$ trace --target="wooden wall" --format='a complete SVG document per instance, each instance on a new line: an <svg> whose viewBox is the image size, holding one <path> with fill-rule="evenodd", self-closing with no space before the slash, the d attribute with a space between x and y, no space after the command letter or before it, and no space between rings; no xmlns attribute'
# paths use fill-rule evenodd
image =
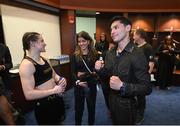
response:
<svg viewBox="0 0 180 126"><path fill-rule="evenodd" d="M156 14L152 14L146 13L147 14L141 13L129 13L128 16L130 19L132 23L132 30L134 30L138 28L142 28L149 32L154 32L154 28L155 18L153 18L157 15Z"/></svg>
<svg viewBox="0 0 180 126"><path fill-rule="evenodd" d="M128 17L132 22L132 31L136 29L137 28L144 28L147 33L147 41L155 47L153 48L157 48L157 47L162 40L163 42L164 37L170 34L171 31L173 31L173 38L178 41L180 41L180 13L128 13ZM97 15L96 17L97 21L97 29L96 36L98 41L99 41L99 37L102 32L106 33L108 38L108 41L112 41L110 37L110 31L109 22L111 18L115 15L123 15L123 13L109 13L108 15L103 13L101 15ZM153 39L154 34L156 34L158 38L158 40L157 41L153 41L152 37ZM174 29L171 29L172 28Z"/></svg>
<svg viewBox="0 0 180 126"><path fill-rule="evenodd" d="M163 1L165 0L156 0L156 2L149 1L145 0L128 0L124 1L120 0L116 1L102 0L96 1L98 0L90 0L92 1L86 0L76 0L76 2L73 1L75 0L34 0L34 1L39 3L48 5L57 8L61 9L60 19L62 28L61 27L62 43L62 53L71 54L74 50L75 44L74 46L75 37L74 39L75 33L75 26L73 23L71 24L68 23L69 14L69 11L78 10L86 10L101 11L102 14L97 16L97 26L96 37L97 41L99 40L99 36L101 32L105 32L107 35L109 41L111 41L109 28L108 23L109 23L109 19L114 15L120 14L121 16L124 13L132 20L133 24L132 28L135 29L139 27L139 28L143 28L147 31L150 38L150 42L153 35L153 34L157 32L163 34L164 32L168 33L172 28L174 33L175 32L179 32L180 30L180 12L179 4L180 6L180 0L172 0L174 1L169 0ZM0 0L1 3L8 3L4 1L4 0ZM179 42L179 37L176 37L178 40ZM107 13L102 13L102 12L106 12ZM6 0L9 1L10 4L10 0ZM109 13L112 12L113 10L113 13Z"/></svg>
<svg viewBox="0 0 180 126"><path fill-rule="evenodd" d="M34 0L34 1L45 4L55 7L59 8L60 6L60 0Z"/></svg>
<svg viewBox="0 0 180 126"><path fill-rule="evenodd" d="M161 0L152 1L142 0L118 0L114 1L108 0L82 0L76 0L76 2L73 1L75 0L60 0L60 8L73 9L80 9L84 10L85 9L92 10L118 12L137 12L141 11L145 12L152 12L157 11L155 12L168 11L179 11L180 9L178 5L180 5L180 1L178 0L173 0L173 2L170 0L165 0L167 1Z"/></svg>
<svg viewBox="0 0 180 126"><path fill-rule="evenodd" d="M174 32L180 32L180 13L174 13L170 14L163 14L159 15L158 21L159 27L155 27L159 29L156 29L161 32L172 30Z"/></svg>
<svg viewBox="0 0 180 126"><path fill-rule="evenodd" d="M180 1L178 0L158 0L154 1L142 0L118 0L114 1L108 0L70 0L34 0L45 4L47 4L56 7L59 5L59 8L64 9L71 9L88 10L92 10L108 12L180 12L180 7L179 9Z"/></svg>
<svg viewBox="0 0 180 126"><path fill-rule="evenodd" d="M145 29L148 33L149 40L152 42L151 38L152 38L153 34L157 32L160 38L164 38L160 36L164 34L170 34L168 33L171 29L174 32L179 32L176 34L174 34L175 38L179 41L180 41L179 37L180 27L180 10L179 6L180 4L180 0L172 0L174 1L169 0L163 1L165 0L156 0L156 2L144 0L128 0L124 1L120 0L116 1L102 0L96 1L98 0L90 0L92 1L86 0L76 0L76 2L73 1L75 0L34 0L34 2L36 2L47 5L57 8L61 9L61 13L59 14L61 23L61 31L62 39L61 37L62 43L62 53L71 54L74 50L75 44L73 43L75 40L75 22L74 24L68 23L69 17L69 12L73 12L75 10L86 10L101 11L102 14L97 16L97 28L96 35L97 41L99 40L99 36L101 32L105 32L109 41L112 41L110 37L110 33L108 24L111 17L118 14L121 15L124 13L132 20L133 24L132 28L135 29L139 27ZM30 7L26 5L19 2L17 2L13 0L0 0L0 3L6 4L10 4L19 5L22 7L27 8L38 10L37 7ZM38 9L41 10L43 9Z"/></svg>
<svg viewBox="0 0 180 126"><path fill-rule="evenodd" d="M75 11L71 10L61 10L60 17L60 24L61 28L60 26L61 38L61 50L62 54L72 54L74 52L75 44L76 28L75 23L76 25L75 20ZM74 22L72 23L70 23L70 20L72 20L68 18L72 16L74 19L73 18Z"/></svg>

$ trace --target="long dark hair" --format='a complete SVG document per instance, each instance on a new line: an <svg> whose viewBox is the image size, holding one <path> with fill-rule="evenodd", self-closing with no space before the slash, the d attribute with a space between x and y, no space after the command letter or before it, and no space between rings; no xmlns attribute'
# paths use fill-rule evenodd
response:
<svg viewBox="0 0 180 126"><path fill-rule="evenodd" d="M82 52L79 46L78 45L78 38L82 37L83 38L86 40L89 40L90 41L88 47L89 52L88 53L89 57L93 59L94 60L95 60L97 53L97 52L94 48L94 42L90 35L86 32L84 31L80 31L82 32L77 33L76 38L76 48L74 53L76 56L78 61L82 56Z"/></svg>
<svg viewBox="0 0 180 126"><path fill-rule="evenodd" d="M30 48L30 42L36 42L38 39L40 34L36 32L27 32L23 35L22 40L24 55L25 58L26 54L26 50L29 50Z"/></svg>

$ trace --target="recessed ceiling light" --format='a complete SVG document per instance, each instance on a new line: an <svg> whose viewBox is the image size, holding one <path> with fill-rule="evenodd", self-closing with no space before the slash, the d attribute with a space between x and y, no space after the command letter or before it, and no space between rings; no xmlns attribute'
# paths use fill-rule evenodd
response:
<svg viewBox="0 0 180 126"><path fill-rule="evenodd" d="M96 12L96 14L100 14L100 12Z"/></svg>

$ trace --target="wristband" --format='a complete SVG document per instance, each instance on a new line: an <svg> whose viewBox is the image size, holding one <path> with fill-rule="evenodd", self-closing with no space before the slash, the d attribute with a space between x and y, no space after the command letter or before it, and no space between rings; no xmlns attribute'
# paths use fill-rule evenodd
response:
<svg viewBox="0 0 180 126"><path fill-rule="evenodd" d="M124 95L125 93L125 87L124 82L120 88L120 95Z"/></svg>

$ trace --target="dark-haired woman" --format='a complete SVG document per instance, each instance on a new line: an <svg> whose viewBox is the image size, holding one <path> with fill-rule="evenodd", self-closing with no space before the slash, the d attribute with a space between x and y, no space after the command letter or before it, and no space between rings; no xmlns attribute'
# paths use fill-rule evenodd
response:
<svg viewBox="0 0 180 126"><path fill-rule="evenodd" d="M66 83L66 82L65 78L61 77L55 73L53 69L44 57L41 56L41 52L45 52L45 48L46 44L45 44L44 40L40 34L35 32L29 32L25 33L22 39L23 44L23 48L25 55L20 65L19 72L23 90L26 100L32 101L34 100L36 104L35 104L34 108L25 115L26 124L59 124L61 120L60 117L61 113L61 108L57 106L59 102L59 98L57 94L61 93L65 91ZM31 118L35 115L35 118Z"/></svg>
<svg viewBox="0 0 180 126"><path fill-rule="evenodd" d="M157 78L157 82L160 87L160 89L167 90L165 89L170 89L170 88L172 81L174 67L175 59L175 51L174 51L175 49L173 43L172 38L171 36L167 36L163 42L159 47L158 53L159 57L158 61Z"/></svg>
<svg viewBox="0 0 180 126"><path fill-rule="evenodd" d="M87 104L88 114L88 124L93 125L95 120L95 114L96 94L96 82L95 77L87 75L92 72L93 72L94 66L96 61L98 57L98 53L97 52L93 47L93 41L92 39L87 32L83 31L82 31L77 34L77 42L76 49L73 56L72 55L71 62L72 74L73 80L75 84L75 90L74 88L75 98L75 123L76 125L80 125L82 121L82 119L84 108L84 103L86 99Z"/></svg>
<svg viewBox="0 0 180 126"><path fill-rule="evenodd" d="M97 42L96 41L95 48L98 52L100 54L104 57L102 58L105 58L105 55L108 50L109 46L109 43L106 38L106 34L105 33L101 33L100 38L100 40L101 41Z"/></svg>

